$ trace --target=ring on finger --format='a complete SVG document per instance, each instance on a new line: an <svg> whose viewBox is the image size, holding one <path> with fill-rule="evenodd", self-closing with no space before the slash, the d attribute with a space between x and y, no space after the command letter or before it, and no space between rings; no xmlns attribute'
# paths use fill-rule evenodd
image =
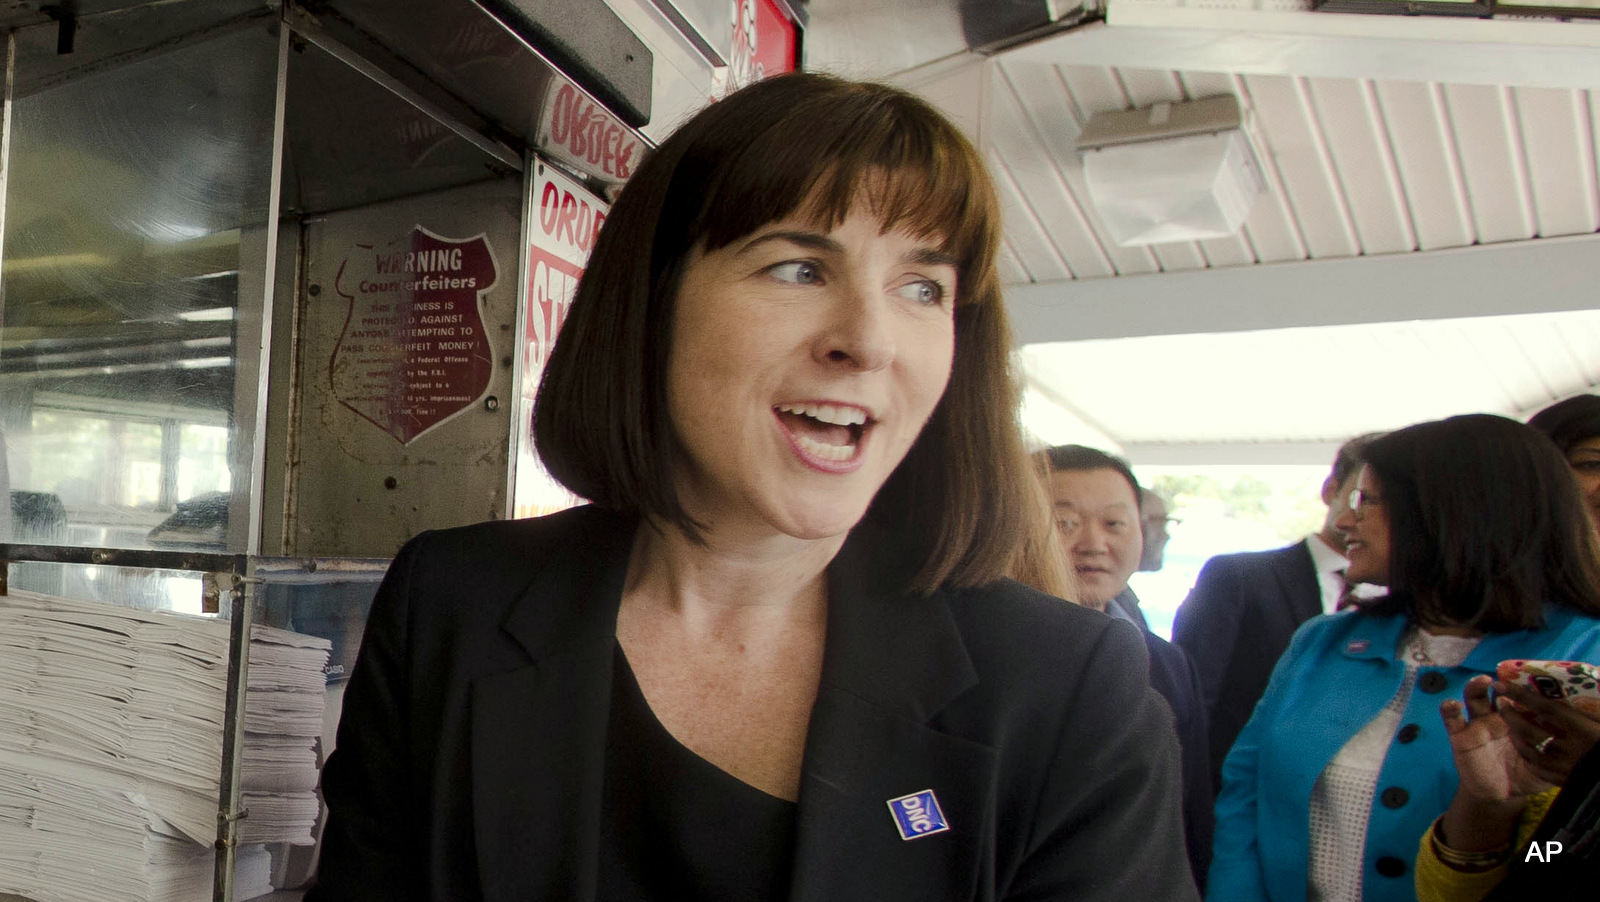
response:
<svg viewBox="0 0 1600 902"><path fill-rule="evenodd" d="M1553 735L1548 735L1533 746L1535 751L1541 754L1546 753L1554 738Z"/></svg>

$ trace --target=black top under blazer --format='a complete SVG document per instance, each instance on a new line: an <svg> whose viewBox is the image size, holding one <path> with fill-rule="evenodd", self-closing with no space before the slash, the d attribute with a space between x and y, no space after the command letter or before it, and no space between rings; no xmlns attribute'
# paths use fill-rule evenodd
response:
<svg viewBox="0 0 1600 902"><path fill-rule="evenodd" d="M1220 792L1222 763L1259 702L1276 665L1300 624L1323 613L1321 588L1307 540L1275 550L1218 555L1208 560L1175 617L1172 641L1186 651L1198 670L1209 722L1213 790Z"/></svg>
<svg viewBox="0 0 1600 902"><path fill-rule="evenodd" d="M827 572L829 603L823 668L804 753L790 898L798 902L925 900L1194 900L1179 819L1179 764L1171 717L1149 684L1143 643L1132 627L1010 582L916 598L884 587L905 584L890 543L858 527ZM617 614L637 521L589 507L534 520L498 522L423 534L402 548L377 594L347 693L335 751L323 771L323 793L332 813L324 833L319 880L306 901L532 902L594 899ZM950 825L949 831L902 841L887 801L931 788Z"/></svg>

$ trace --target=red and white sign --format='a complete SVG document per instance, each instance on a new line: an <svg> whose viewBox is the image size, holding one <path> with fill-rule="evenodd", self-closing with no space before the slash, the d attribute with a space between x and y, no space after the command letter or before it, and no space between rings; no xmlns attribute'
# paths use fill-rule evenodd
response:
<svg viewBox="0 0 1600 902"><path fill-rule="evenodd" d="M518 406L519 440L514 491L514 516L525 517L552 512L577 501L546 474L533 452L531 437L531 419L538 383L567 314L594 243L610 207L578 183L546 163L535 161L530 232L526 270L528 277L524 314L522 382Z"/></svg>
<svg viewBox="0 0 1600 902"><path fill-rule="evenodd" d="M796 27L772 0L733 0L733 40L729 69L726 77L729 90L735 90L771 76L793 71L796 67Z"/></svg>
<svg viewBox="0 0 1600 902"><path fill-rule="evenodd" d="M528 256L529 285L527 294L524 374L538 375L546 362L573 298L577 284L610 207L573 180L542 163L536 165L532 228Z"/></svg>
<svg viewBox="0 0 1600 902"><path fill-rule="evenodd" d="M540 150L588 174L607 181L621 182L629 178L641 161L646 148L635 133L571 82L559 76L553 76L541 114L538 141Z"/></svg>
<svg viewBox="0 0 1600 902"><path fill-rule="evenodd" d="M473 405L488 388L493 368L493 355L481 314L481 298L497 281L497 268L492 249L483 233L468 239L445 239L416 224L407 236L384 244L355 244L356 250L342 262L335 280L336 293L349 301L349 312L329 362L332 393L340 402L405 445Z"/></svg>

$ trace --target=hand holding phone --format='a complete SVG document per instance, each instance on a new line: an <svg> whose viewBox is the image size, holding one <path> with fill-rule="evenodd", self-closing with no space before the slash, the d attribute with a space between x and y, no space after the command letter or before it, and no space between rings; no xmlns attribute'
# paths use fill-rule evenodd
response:
<svg viewBox="0 0 1600 902"><path fill-rule="evenodd" d="M1508 660L1498 664L1495 709L1508 729L1513 745L1530 770L1542 780L1557 785L1563 784L1575 765L1600 742L1600 667L1582 661Z"/></svg>
<svg viewBox="0 0 1600 902"><path fill-rule="evenodd" d="M1497 666L1496 676L1502 683L1528 686L1545 698L1567 701L1585 709L1600 705L1600 666L1577 661L1528 660L1515 659L1502 661Z"/></svg>

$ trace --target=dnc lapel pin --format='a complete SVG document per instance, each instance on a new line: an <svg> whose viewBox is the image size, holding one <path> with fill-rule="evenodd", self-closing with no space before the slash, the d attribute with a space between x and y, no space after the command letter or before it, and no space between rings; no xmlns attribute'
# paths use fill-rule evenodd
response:
<svg viewBox="0 0 1600 902"><path fill-rule="evenodd" d="M890 800L887 802L903 840L909 840L946 831L950 828L932 790L928 789Z"/></svg>

